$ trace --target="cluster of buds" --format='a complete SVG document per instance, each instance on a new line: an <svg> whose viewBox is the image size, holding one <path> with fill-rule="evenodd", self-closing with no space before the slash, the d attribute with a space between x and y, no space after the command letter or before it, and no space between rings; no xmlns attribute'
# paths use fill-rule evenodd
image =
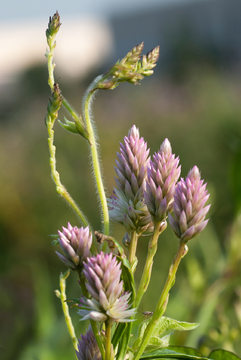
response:
<svg viewBox="0 0 241 360"><path fill-rule="evenodd" d="M183 242L186 243L191 239L198 235L206 226L209 221L204 219L208 212L211 205L204 206L207 201L209 197L206 188L206 184L203 184L204 181L201 178L200 172L196 165L189 172L185 181L183 178L178 183L175 190L174 199L174 216L169 215L169 221L172 228L177 237Z"/></svg>
<svg viewBox="0 0 241 360"><path fill-rule="evenodd" d="M91 327L90 327L87 332L85 336L81 334L81 339L78 339L78 350L76 351L76 355L78 360L102 360L101 354L95 337Z"/></svg>
<svg viewBox="0 0 241 360"><path fill-rule="evenodd" d="M166 219L168 213L172 212L173 208L173 200L176 183L180 175L181 169L180 165L178 168L179 158L172 154L172 149L169 140L165 139L160 148L159 152L154 154L153 158L153 162L151 161L147 171L148 176L148 180L146 184L146 190L144 193L146 204L150 213L152 217L153 221L160 222Z"/></svg>
<svg viewBox="0 0 241 360"><path fill-rule="evenodd" d="M59 244L63 252L63 255L56 251L56 252L61 261L68 267L73 270L81 270L83 267L83 263L90 255L90 250L92 243L92 235L89 230L89 227L84 228L72 227L70 223L68 223L68 228L63 227L63 232L58 231L59 235Z"/></svg>
<svg viewBox="0 0 241 360"><path fill-rule="evenodd" d="M51 44L52 39L55 37L58 32L61 25L60 21L60 17L58 12L57 10L53 17L49 17L49 21L47 30L46 31L46 36L48 45L50 46Z"/></svg>
<svg viewBox="0 0 241 360"><path fill-rule="evenodd" d="M143 50L144 44L143 42L136 46L121 60L111 67L109 71L99 78L96 79L95 85L92 91L99 89L107 90L116 88L121 82L128 82L136 85L141 80L146 76L153 74L153 70L159 57L159 53L160 47L158 46L145 55L141 56Z"/></svg>
<svg viewBox="0 0 241 360"><path fill-rule="evenodd" d="M135 309L130 309L131 305L129 301L131 293L124 293L123 285L123 281L120 280L121 276L121 264L117 262L117 258L111 254L113 253L107 254L101 253L94 257L88 258L86 263L84 263L84 274L87 281L86 287L92 298L88 299L83 297L80 300L80 309L78 312L82 319L82 320L91 319L97 321L103 322L108 320L110 322L126 322L133 321L129 318L135 314Z"/></svg>
<svg viewBox="0 0 241 360"><path fill-rule="evenodd" d="M149 149L147 149L147 144L142 137L140 137L139 131L134 124L127 135L124 139L124 144L120 143L120 153L116 153L119 161L116 160L116 165L115 170L118 178L115 178L117 188L114 189L114 195L108 200L109 204L109 211L111 220L124 225L128 232L135 231L139 233L150 230L153 226L149 212L144 201L144 192L148 166L150 161L149 154Z"/></svg>

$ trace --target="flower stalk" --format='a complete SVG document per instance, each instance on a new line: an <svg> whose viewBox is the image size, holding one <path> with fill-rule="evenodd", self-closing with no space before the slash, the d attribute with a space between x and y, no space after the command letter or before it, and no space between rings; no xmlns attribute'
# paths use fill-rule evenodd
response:
<svg viewBox="0 0 241 360"><path fill-rule="evenodd" d="M132 268L134 264L135 263L135 259L137 247L138 239L138 235L136 231L132 231L130 239L131 239L129 247L129 261Z"/></svg>
<svg viewBox="0 0 241 360"><path fill-rule="evenodd" d="M105 324L105 360L111 360L112 356L111 355L112 346L111 341L111 330L112 326L110 321L106 321Z"/></svg>
<svg viewBox="0 0 241 360"><path fill-rule="evenodd" d="M135 307L138 308L140 304L142 298L148 287L151 276L152 267L153 265L153 261L156 251L157 251L158 239L161 233L166 229L167 225L166 221L162 221L164 222L158 222L156 223L154 228L154 232L149 242L148 249L147 257L146 260L141 279L137 293L135 303Z"/></svg>
<svg viewBox="0 0 241 360"><path fill-rule="evenodd" d="M139 359L144 351L150 340L150 339L154 332L158 321L164 313L166 309L167 304L169 295L169 293L175 282L176 274L179 265L181 260L187 252L186 244L180 241L178 250L176 255L173 260L171 267L170 265L168 276L160 297L154 313L145 331L142 342L133 360L139 360Z"/></svg>

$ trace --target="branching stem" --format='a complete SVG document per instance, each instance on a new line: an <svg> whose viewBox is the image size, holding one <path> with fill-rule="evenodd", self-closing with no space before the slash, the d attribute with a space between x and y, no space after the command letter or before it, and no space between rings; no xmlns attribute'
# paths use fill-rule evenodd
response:
<svg viewBox="0 0 241 360"><path fill-rule="evenodd" d="M149 242L148 247L148 251L146 260L141 279L137 293L135 305L138 308L140 304L142 298L148 287L151 276L153 261L154 256L157 250L157 247L158 239L161 233L162 232L166 229L167 223L165 222L161 228L161 222L156 222L155 225L154 231L152 237Z"/></svg>

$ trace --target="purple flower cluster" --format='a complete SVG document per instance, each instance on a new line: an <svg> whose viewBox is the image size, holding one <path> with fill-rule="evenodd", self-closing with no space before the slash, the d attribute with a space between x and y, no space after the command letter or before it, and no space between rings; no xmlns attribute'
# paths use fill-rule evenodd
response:
<svg viewBox="0 0 241 360"><path fill-rule="evenodd" d="M108 320L119 322L124 322L133 321L129 318L135 314L135 309L130 309L131 305L128 303L131 293L123 293L123 281L120 280L121 274L121 264L117 262L116 257L111 254L105 254L102 252L96 256L87 259L87 263L84 263L84 274L87 281L86 287L92 298L91 299L83 298L80 300L81 304L81 309L77 312L81 315L82 320L91 319L102 322Z"/></svg>
<svg viewBox="0 0 241 360"><path fill-rule="evenodd" d="M144 196L143 192L145 188L145 182L147 174L147 169L150 160L149 155L149 149L147 149L147 144L142 137L140 138L139 131L134 124L127 135L124 139L124 145L120 142L120 153L117 153L118 160L116 160L116 165L115 169L117 176L115 179L117 188L114 189L114 195L109 200L109 211L111 220L123 224L129 232L134 231L141 233L148 230L153 225L143 197Z"/></svg>
<svg viewBox="0 0 241 360"><path fill-rule="evenodd" d="M68 228L63 227L63 232L58 231L60 237L59 240L59 244L63 252L63 255L56 251L56 252L61 261L68 267L73 270L79 270L83 268L83 263L90 255L90 250L92 243L92 235L89 231L89 227L84 228L72 227L70 223L68 223Z"/></svg>
<svg viewBox="0 0 241 360"><path fill-rule="evenodd" d="M174 232L179 239L185 243L196 236L206 227L208 220L205 220L206 215L208 212L211 205L204 206L207 201L209 197L206 188L206 184L203 184L204 180L201 180L201 176L198 168L195 165L189 172L185 180L182 178L180 182L177 184L174 196L174 216L169 215L169 221L172 228Z"/></svg>
<svg viewBox="0 0 241 360"><path fill-rule="evenodd" d="M108 200L109 206L110 219L125 226L127 233L135 231L140 235L144 232L153 232L153 223L159 223L165 221L168 215L171 226L175 233L181 240L186 242L201 232L205 227L208 221L204 219L211 205L203 207L209 196L207 193L206 186L200 178L200 172L196 166L190 171L185 181L182 179L177 183L180 176L181 168L179 165L179 158L172 154L172 150L171 145L168 139L164 140L158 152L154 154L153 161L150 161L147 145L143 138L140 138L139 131L134 124L127 135L124 139L124 145L120 143L120 153L117 153L118 158L115 170L118 177L115 179L117 188L114 189L114 195ZM174 216L169 215L174 209ZM126 239L124 241L126 245Z"/></svg>
<svg viewBox="0 0 241 360"><path fill-rule="evenodd" d="M146 185L146 190L144 193L146 204L151 215L153 220L159 222L163 221L167 216L168 212L172 212L173 208L174 194L176 183L180 175L181 170L181 166L178 167L179 162L179 158L172 154L172 150L171 145L168 139L165 139L160 148L159 152L154 154L153 159L150 163L150 165L147 170L148 178Z"/></svg>
<svg viewBox="0 0 241 360"><path fill-rule="evenodd" d="M90 327L87 332L85 336L81 334L81 339L78 339L78 350L76 351L76 355L78 360L102 360L101 354L95 337L91 327Z"/></svg>

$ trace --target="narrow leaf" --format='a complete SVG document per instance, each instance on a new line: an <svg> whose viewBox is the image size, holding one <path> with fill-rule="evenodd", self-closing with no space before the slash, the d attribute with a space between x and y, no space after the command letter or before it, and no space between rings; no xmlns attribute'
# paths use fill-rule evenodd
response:
<svg viewBox="0 0 241 360"><path fill-rule="evenodd" d="M176 346L169 346L168 349L171 350L178 352L183 354L194 355L201 357L202 357L202 354L196 349L188 347Z"/></svg>
<svg viewBox="0 0 241 360"><path fill-rule="evenodd" d="M205 357L193 355L189 355L184 353L180 353L172 350L166 349L160 349L147 354L143 354L140 358L141 359L149 360L154 359L174 359L179 360L183 359L194 360L210 360L210 359Z"/></svg>

